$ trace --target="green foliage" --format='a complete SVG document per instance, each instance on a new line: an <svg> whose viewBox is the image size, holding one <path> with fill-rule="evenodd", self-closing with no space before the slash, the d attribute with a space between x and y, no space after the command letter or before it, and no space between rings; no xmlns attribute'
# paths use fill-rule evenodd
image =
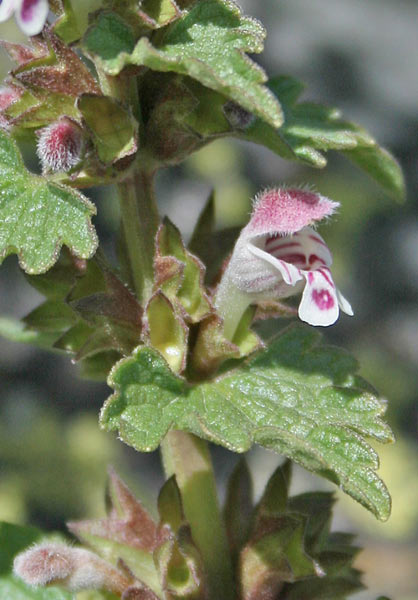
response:
<svg viewBox="0 0 418 600"><path fill-rule="evenodd" d="M2 111L2 115L14 133L21 133L28 128L37 128L49 124L64 115L76 119L80 119L80 114L75 104L75 98L82 94L101 94L100 88L92 74L74 50L66 45L48 29L44 29L43 38L37 38L31 47L3 42L3 45L10 56L17 64L17 68L13 70L7 81L17 93L19 97Z"/></svg>
<svg viewBox="0 0 418 600"><path fill-rule="evenodd" d="M157 235L155 266L156 274L156 286L161 289L170 300L178 303L188 321L195 323L200 321L211 312L212 308L203 284L205 269L204 265L190 252L185 248L180 231L166 218Z"/></svg>
<svg viewBox="0 0 418 600"><path fill-rule="evenodd" d="M39 542L43 535L40 531L32 527L23 527L16 525L5 523L0 523L0 597L9 600L71 600L71 594L56 587L52 587L48 589L42 588L35 588L26 584L12 574L12 568L14 556L35 542Z"/></svg>
<svg viewBox="0 0 418 600"><path fill-rule="evenodd" d="M102 4L102 0L83 0L81 3L73 0L60 0L62 7L62 11L54 24L53 30L55 34L59 36L65 43L70 44L80 39L86 30L88 25L88 18L89 14L100 8Z"/></svg>
<svg viewBox="0 0 418 600"><path fill-rule="evenodd" d="M155 38L142 37L136 44L133 50L129 53L130 39L129 27L125 24L123 33L120 18L106 13L100 16L95 24L88 32L83 41L83 48L109 75L116 75L127 65L145 66L157 71L171 71L194 78L207 87L215 90L234 100L275 127L281 125L282 117L280 107L274 96L263 84L267 80L264 71L249 59L244 53L258 53L262 51L265 30L256 20L242 16L239 7L224 0L204 0L193 4L188 12L164 29L164 33Z"/></svg>
<svg viewBox="0 0 418 600"><path fill-rule="evenodd" d="M29 173L26 169L17 146L4 132L0 132L0 255L2 259L12 253L18 253L20 266L28 273L42 273L49 269L57 260L60 248L64 244L68 246L74 254L82 258L89 258L96 251L97 239L90 217L95 213L95 207L79 193L66 187L54 184L41 177Z"/></svg>
<svg viewBox="0 0 418 600"><path fill-rule="evenodd" d="M382 520L388 519L390 511L390 497L384 485L375 472L378 467L378 456L363 437L368 436L385 443L392 440L391 429L380 419L385 407L371 392L369 387L355 375L357 363L342 350L318 346L319 335L306 327L296 326L287 329L265 350L240 367L211 382L189 387L184 380L174 375L159 354L149 348L138 348L132 356L116 365L109 377L109 384L117 390L104 405L101 415L102 426L108 430L118 430L120 438L138 450L147 451L155 449L170 428L188 431L238 452L247 451L254 442L286 455L306 468L333 481Z"/></svg>
<svg viewBox="0 0 418 600"><path fill-rule="evenodd" d="M158 595L162 592L153 558L153 551L162 541L156 524L141 504L114 472L110 471L107 502L108 508L108 516L98 520L72 522L68 524L69 529L85 544L107 561L117 566L121 559L137 578L148 586Z"/></svg>
<svg viewBox="0 0 418 600"><path fill-rule="evenodd" d="M113 98L101 96L84 94L78 99L77 106L83 118L85 124L90 132L100 161L106 165L133 155L137 149L137 124L131 114L126 110Z"/></svg>
<svg viewBox="0 0 418 600"><path fill-rule="evenodd" d="M76 258L67 251L63 251L58 261L48 272L38 275L27 275L27 281L48 299L23 318L23 323L4 318L0 319L0 334L9 339L73 354L75 361L81 361L81 373L86 378L105 380L112 366L124 355L128 355L141 339L142 329L142 310L135 297L106 263L99 252L95 258L88 262Z"/></svg>
<svg viewBox="0 0 418 600"><path fill-rule="evenodd" d="M330 531L334 499L332 494L324 492L313 492L292 497L288 495L291 478L291 464L288 460L272 474L258 504L254 506L251 490L251 478L243 459L233 471L229 483L229 491L224 512L229 516L227 523L237 523L232 531L228 526L228 531L231 547L237 553L236 562L237 578L240 583L241 599L248 600L261 597L270 600L277 598L296 599L306 598L342 600L352 593L363 589L360 573L351 566L359 549L352 545L352 535ZM232 491L234 483L239 483L245 495L245 512L242 511L242 502L234 503ZM240 534L240 543L236 545L237 538L234 530Z"/></svg>
<svg viewBox="0 0 418 600"><path fill-rule="evenodd" d="M403 199L405 188L402 172L394 157L387 151L381 148L369 134L357 125L344 120L337 109L308 102L296 102L305 88L302 83L288 76L282 76L269 80L269 86L282 106L284 114L284 124L276 130L259 118L244 131L236 133L241 138L264 145L279 155L287 159L300 160L311 166L321 168L326 167L327 161L323 152L331 150L341 151L376 180L380 185L396 198Z"/></svg>

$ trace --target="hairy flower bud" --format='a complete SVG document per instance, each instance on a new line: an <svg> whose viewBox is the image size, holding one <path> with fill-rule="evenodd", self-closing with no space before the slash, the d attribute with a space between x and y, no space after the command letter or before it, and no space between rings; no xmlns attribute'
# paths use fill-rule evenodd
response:
<svg viewBox="0 0 418 600"><path fill-rule="evenodd" d="M332 256L324 240L310 225L332 214L339 204L308 190L280 188L265 191L256 198L250 222L242 231L236 243L232 256L218 288L215 305L224 322L225 335L231 339L242 315L248 305L287 297L303 292L298 312L300 319L312 325L329 326L337 320L340 308L349 315L353 314L349 304L335 287L329 268L332 263Z"/></svg>
<svg viewBox="0 0 418 600"><path fill-rule="evenodd" d="M0 0L0 22L6 21L15 13L16 22L22 31L29 36L34 36L41 32L45 24L49 10L48 0Z"/></svg>
<svg viewBox="0 0 418 600"><path fill-rule="evenodd" d="M57 121L39 131L38 133L37 154L41 161L44 170L59 171L67 171L78 163L82 155L84 138L82 129L76 122L66 117L62 117Z"/></svg>
<svg viewBox="0 0 418 600"><path fill-rule="evenodd" d="M90 551L80 548L74 548L61 543L50 543L46 542L35 546L17 555L14 561L14 573L30 585L43 586L50 584L61 585L74 592L85 589L99 589L104 588L120 594L132 583L122 573Z"/></svg>

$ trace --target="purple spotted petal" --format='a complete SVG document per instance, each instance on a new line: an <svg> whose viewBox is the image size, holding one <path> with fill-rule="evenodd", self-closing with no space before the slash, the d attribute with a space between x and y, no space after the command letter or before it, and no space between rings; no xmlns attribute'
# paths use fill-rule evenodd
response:
<svg viewBox="0 0 418 600"><path fill-rule="evenodd" d="M322 268L315 271L308 271L303 273L306 279L306 284L302 296L298 312L300 319L314 326L327 326L332 324L338 319L339 313L339 307L336 289L335 285L332 279L330 271L326 268Z"/></svg>
<svg viewBox="0 0 418 600"><path fill-rule="evenodd" d="M20 28L26 35L31 36L36 35L41 32L45 24L49 11L48 0L20 0L16 9L16 20Z"/></svg>

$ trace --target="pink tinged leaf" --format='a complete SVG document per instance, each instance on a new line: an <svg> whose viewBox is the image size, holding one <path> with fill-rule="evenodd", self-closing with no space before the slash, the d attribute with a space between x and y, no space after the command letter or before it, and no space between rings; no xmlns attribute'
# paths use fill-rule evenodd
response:
<svg viewBox="0 0 418 600"><path fill-rule="evenodd" d="M0 0L0 22L3 22L9 19L12 15L16 7L16 0Z"/></svg>
<svg viewBox="0 0 418 600"><path fill-rule="evenodd" d="M138 549L151 552L158 546L161 541L158 536L158 529L156 524L141 504L133 495L128 488L112 469L109 469L109 485L110 509L107 518L95 520L73 522L67 523L69 530L82 540L92 536L105 539Z"/></svg>
<svg viewBox="0 0 418 600"><path fill-rule="evenodd" d="M314 326L327 326L333 324L338 319L339 313L338 299L336 289L328 269L325 268L314 271L305 271L303 274L306 279L306 284L302 296L298 312L300 319Z"/></svg>
<svg viewBox="0 0 418 600"><path fill-rule="evenodd" d="M48 0L20 0L16 9L16 21L21 30L28 36L34 36L41 32L46 22L49 10Z"/></svg>
<svg viewBox="0 0 418 600"><path fill-rule="evenodd" d="M292 234L332 214L339 205L325 197L311 191L294 188L279 188L265 191L258 195L255 201L252 216L247 228L250 235L280 234L285 235Z"/></svg>

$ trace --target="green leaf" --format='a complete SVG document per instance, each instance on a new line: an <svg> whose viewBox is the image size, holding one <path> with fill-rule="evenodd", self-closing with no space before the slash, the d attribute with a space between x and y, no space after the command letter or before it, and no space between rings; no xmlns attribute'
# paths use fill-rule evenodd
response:
<svg viewBox="0 0 418 600"><path fill-rule="evenodd" d="M84 122L91 133L100 161L105 165L114 163L126 157L132 156L137 151L137 123L131 114L121 106L118 101L110 97L84 94L77 100L77 106L83 116Z"/></svg>
<svg viewBox="0 0 418 600"><path fill-rule="evenodd" d="M178 302L185 313L187 319L194 323L200 321L211 313L212 308L203 284L205 268L198 258L185 248L180 232L175 225L166 218L157 235L155 264L156 276L156 287L161 289L166 296L173 302Z"/></svg>
<svg viewBox="0 0 418 600"><path fill-rule="evenodd" d="M170 301L160 290L154 294L149 301L146 308L147 326L146 336L148 337L152 346L158 349L165 358L172 369L176 372L181 372L185 369L187 351L188 329L181 315L179 315Z"/></svg>
<svg viewBox="0 0 418 600"><path fill-rule="evenodd" d="M74 3L74 0L61 0L63 12L55 22L53 28L54 33L60 37L67 45L80 39L83 35L87 28L89 14L99 9L102 5L102 0L86 0ZM76 7L72 6L76 3Z"/></svg>
<svg viewBox="0 0 418 600"><path fill-rule="evenodd" d="M4 132L0 132L0 260L13 253L18 254L20 266L28 273L35 274L47 271L57 260L61 246L65 244L70 248L72 253L81 258L89 258L96 251L97 239L90 217L95 213L95 207L77 191L48 182L45 178L31 174L26 169L16 144Z"/></svg>
<svg viewBox="0 0 418 600"><path fill-rule="evenodd" d="M57 338L57 332L45 332L30 330L26 329L25 325L21 322L15 319L4 317L0 317L0 335L5 338L14 342L30 344L43 348L51 348Z"/></svg>
<svg viewBox="0 0 418 600"><path fill-rule="evenodd" d="M331 150L341 151L376 180L387 192L398 198L403 198L405 191L404 181L400 167L392 155L380 147L368 133L356 124L343 120L339 110L310 102L296 103L304 88L303 84L288 76L280 76L270 80L268 85L281 104L285 116L283 125L279 129L275 129L259 118L243 132L235 132L238 137L261 144L286 159L300 160L314 167L322 168L328 164L323 152Z"/></svg>
<svg viewBox="0 0 418 600"><path fill-rule="evenodd" d="M319 346L320 335L308 327L297 325L288 328L266 349L242 366L211 382L192 386L173 374L160 354L147 347L138 348L133 355L117 364L111 372L108 382L116 391L106 402L101 413L101 425L108 430L118 430L122 440L142 451L154 450L170 428L188 431L238 452L244 452L256 443L285 455L306 468L333 481L382 520L387 519L390 512L390 497L385 486L374 471L378 468L378 456L364 437L372 437L384 443L393 440L390 428L380 419L385 407L355 375L357 362L338 348Z"/></svg>
<svg viewBox="0 0 418 600"><path fill-rule="evenodd" d="M35 528L31 527L26 527L2 522L0 525L0 598L10 600L71 600L71 594L56 587L47 588L37 588L27 585L20 579L12 575L12 570L13 560L16 554L22 551L35 542L40 541L43 536L42 532Z"/></svg>
<svg viewBox="0 0 418 600"><path fill-rule="evenodd" d="M86 358L80 363L80 377L86 379L96 381L101 381L105 382L111 369L121 357L120 353L114 350L106 352L101 352Z"/></svg>
<svg viewBox="0 0 418 600"><path fill-rule="evenodd" d="M64 331L76 323L77 317L73 310L61 301L48 300L40 305L28 314L23 320L27 327L42 332L60 332Z"/></svg>
<svg viewBox="0 0 418 600"><path fill-rule="evenodd" d="M13 560L15 555L37 541L42 537L42 532L36 528L27 526L25 527L0 521L0 575L10 574L12 571Z"/></svg>
<svg viewBox="0 0 418 600"><path fill-rule="evenodd" d="M374 179L390 194L398 200L403 200L405 196L405 183L401 167L393 156L385 149L379 147L376 143L371 147L359 147L343 153L354 162L358 166L368 173Z"/></svg>
<svg viewBox="0 0 418 600"><path fill-rule="evenodd" d="M116 74L121 70L122 58L132 52L135 46L135 40L132 30L126 22L117 15L113 13L101 13L95 21L93 26L89 28L83 41L83 48L91 57L99 57L100 63L106 66L107 71L111 74Z"/></svg>
<svg viewBox="0 0 418 600"><path fill-rule="evenodd" d="M202 0L193 4L185 15L164 29L164 33L156 38L141 37L131 53L125 46L127 37L122 39L120 32L120 23L116 24L116 20L105 16L99 17L98 21L89 31L84 40L83 47L110 75L116 75L127 65L145 66L157 71L170 71L190 76L209 88L218 91L276 127L282 123L282 116L279 104L272 93L263 85L266 80L265 72L244 54L262 52L265 31L261 24L251 18L242 16L240 9L234 4L225 0ZM110 57L108 47L115 48Z"/></svg>
<svg viewBox="0 0 418 600"><path fill-rule="evenodd" d="M42 588L44 587L34 587L27 585L19 579L11 575L3 577L0 577L0 597L9 600L72 600L72 595L68 592L56 587Z"/></svg>
<svg viewBox="0 0 418 600"><path fill-rule="evenodd" d="M228 481L227 492L224 509L224 518L226 526L229 544L234 563L236 564L238 552L247 540L248 535L251 522L251 515L253 507L253 488L250 473L244 457L236 465Z"/></svg>
<svg viewBox="0 0 418 600"><path fill-rule="evenodd" d="M181 15L179 8L174 0L142 0L140 13L147 25L153 28L163 27L164 26L176 19Z"/></svg>

